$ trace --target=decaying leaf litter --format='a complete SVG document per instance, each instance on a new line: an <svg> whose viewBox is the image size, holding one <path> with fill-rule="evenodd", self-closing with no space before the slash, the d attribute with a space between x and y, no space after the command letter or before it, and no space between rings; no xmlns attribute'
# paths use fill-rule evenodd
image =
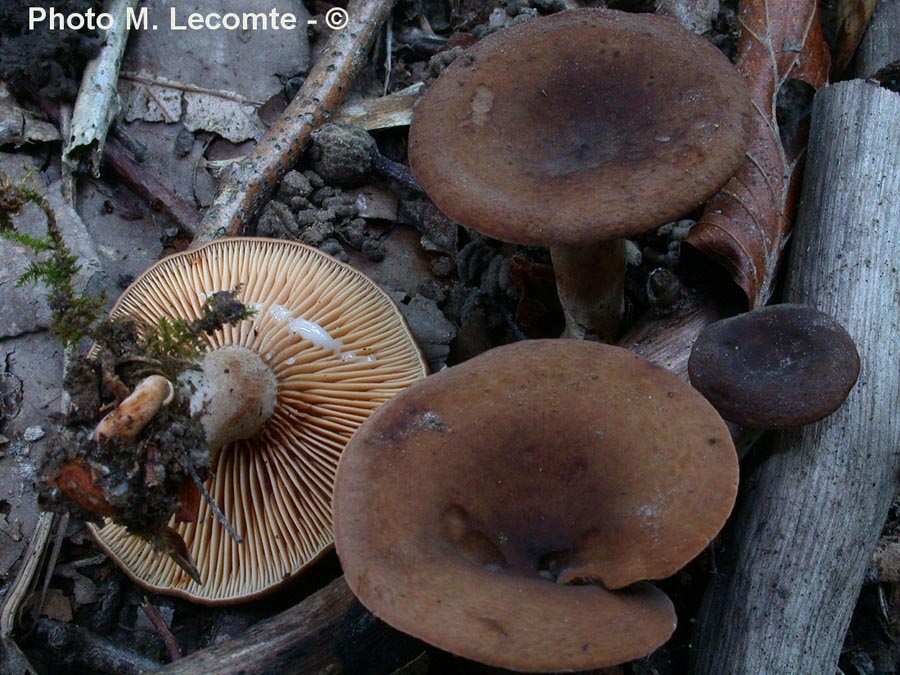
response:
<svg viewBox="0 0 900 675"><path fill-rule="evenodd" d="M363 187L332 184L307 162L287 174L259 221L268 232L304 237L329 252L346 258L394 290L434 369L466 358L511 339L523 328L528 336L553 335L555 319L554 294L538 290L548 286L546 253L539 249L517 248L480 238L449 223L421 195L392 183L363 178ZM505 3L459 3L400 3L393 11L393 31L380 37L358 83L361 91L370 98L433 78L456 44L463 44L501 26L528 20L528 16L562 9L566 3ZM114 624L135 625L141 591L123 585L119 572L91 552L90 541L76 531L63 541L60 564L46 606L59 623L51 626L42 618L37 634L55 644L75 633L67 629L69 614L95 633L106 634ZM681 244L693 221L674 224L629 246L628 296L631 322L651 308L659 318L676 317L682 304L694 297L694 287L707 288L712 284L697 273L710 264L681 263ZM105 183L98 189L81 187L80 206L94 252L86 257L117 271L113 263L127 257L128 237L121 234L152 223L153 236L145 237L148 260L156 259L164 248L155 242L160 237L168 251L186 245L191 231L164 228L147 206L133 200L124 201ZM158 150L147 150L150 175L176 175L169 167L182 166L180 183L169 183L182 200L201 207L212 201L215 171L228 172L237 151L207 131L185 132L177 125L152 124L148 135L160 138ZM273 612L274 605L205 613L177 601L152 597L186 653L208 642L213 632L236 634L248 620ZM625 672L682 672L687 659L686 632L646 662L630 664ZM709 558L668 584L686 614L691 615L711 563ZM713 40L724 43L739 23L734 8L724 8L716 15L691 16L702 25L714 24ZM19 470L31 462L27 451L41 442L38 424L19 430L25 442L13 437L13 457ZM376 131L381 155L402 163L405 131L401 129ZM93 276L93 286L107 286L112 293L148 265L136 260L121 273ZM142 619L145 655L160 660L167 632ZM6 360L14 403L18 388L34 384L16 385L16 358L25 352L21 341ZM845 655L845 672L882 672L865 669L865 649ZM230 101L237 97L228 84L217 84L201 92ZM130 138L126 124L113 139L131 147L151 142ZM241 92L238 103L262 103L250 92ZM430 655L432 670L439 673L443 657ZM116 645L101 642L100 651L115 655ZM132 645L141 632L131 633L120 643ZM117 220L96 225L97 213ZM71 669L104 667L98 664L71 664ZM164 74L156 74L154 84L169 85ZM7 430L25 418L21 411L7 426ZM284 77L289 92L298 79ZM387 53L391 53L390 77L386 77ZM378 199L359 199L360 194L378 194ZM876 648L869 658L885 658ZM171 159L186 150L182 163ZM677 3L665 9L679 15ZM135 656L134 667L147 666ZM127 662L129 653L117 654Z"/></svg>

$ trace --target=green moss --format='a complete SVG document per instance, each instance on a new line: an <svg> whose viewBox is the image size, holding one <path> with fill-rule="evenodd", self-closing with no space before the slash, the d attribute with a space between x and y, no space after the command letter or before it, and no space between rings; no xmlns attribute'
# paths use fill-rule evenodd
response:
<svg viewBox="0 0 900 675"><path fill-rule="evenodd" d="M144 326L142 331L141 350L148 359L156 364L160 374L173 379L193 362L199 359L206 350L207 343L204 336L212 333L227 324L233 324L252 317L255 312L236 299L241 289L238 287L230 291L221 291L210 295L203 304L201 317L192 321L162 317L156 324Z"/></svg>
<svg viewBox="0 0 900 675"><path fill-rule="evenodd" d="M16 184L7 174L0 172L0 236L16 241L30 249L38 258L30 263L26 271L17 281L18 286L30 283L44 282L48 289L48 303L52 312L50 331L68 347L74 346L82 339L92 335L103 318L106 299L104 295L86 296L76 291L73 284L74 276L82 269L77 258L66 246L61 236L53 211L34 183L32 175L28 175ZM43 212L47 220L47 235L42 238L36 238L13 230L12 216L20 213L28 203L34 204Z"/></svg>
<svg viewBox="0 0 900 675"><path fill-rule="evenodd" d="M72 347L87 338L114 355L143 363L140 373L157 372L173 379L192 362L196 361L205 350L204 336L224 326L251 317L254 313L236 299L240 288L212 294L204 304L201 317L193 321L162 318L154 325L140 325L137 330L122 330L105 316L105 294L87 295L75 290L74 279L81 268L77 257L66 246L61 236L53 211L29 175L15 183L7 174L0 172L0 236L16 241L30 249L36 257L17 281L17 285L43 282L48 288L47 302L52 312L50 330L66 347ZM41 239L15 231L12 220L29 202L41 209L47 220L47 235Z"/></svg>

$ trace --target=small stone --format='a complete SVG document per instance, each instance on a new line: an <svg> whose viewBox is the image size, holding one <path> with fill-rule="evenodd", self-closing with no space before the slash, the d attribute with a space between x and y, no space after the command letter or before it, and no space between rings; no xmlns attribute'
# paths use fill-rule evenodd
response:
<svg viewBox="0 0 900 675"><path fill-rule="evenodd" d="M303 176L307 178L314 189L318 189L324 186L325 183L321 176L315 172L311 170L303 171Z"/></svg>
<svg viewBox="0 0 900 675"><path fill-rule="evenodd" d="M93 581L83 575L77 574L74 579L73 594L76 605L81 606L95 603L98 598L97 588Z"/></svg>
<svg viewBox="0 0 900 675"><path fill-rule="evenodd" d="M362 254L368 259L374 262L380 262L385 258L386 252L385 246L379 239L368 238L363 241L361 249Z"/></svg>
<svg viewBox="0 0 900 675"><path fill-rule="evenodd" d="M334 257L343 262L349 262L349 256L341 245L336 239L331 238L324 241L318 248L323 252Z"/></svg>
<svg viewBox="0 0 900 675"><path fill-rule="evenodd" d="M174 144L174 152L177 157L181 158L189 155L193 147L195 137L193 133L185 128L182 128L176 136Z"/></svg>
<svg viewBox="0 0 900 675"><path fill-rule="evenodd" d="M456 265L452 257L446 256L440 256L433 261L431 266L433 274L437 277L442 278L450 277L456 269Z"/></svg>
<svg viewBox="0 0 900 675"><path fill-rule="evenodd" d="M347 125L329 123L322 126L312 134L312 143L308 155L313 168L326 182L342 185L356 182L372 170L377 151L377 145L373 137L363 129Z"/></svg>
<svg viewBox="0 0 900 675"><path fill-rule="evenodd" d="M660 227L655 234L671 241L683 241L697 222L693 220L686 219L668 223Z"/></svg>
<svg viewBox="0 0 900 675"><path fill-rule="evenodd" d="M668 308L675 304L681 296L682 286L677 276L672 272L665 268L657 268L652 271L647 279L646 290L647 296L650 303L659 308Z"/></svg>
<svg viewBox="0 0 900 675"><path fill-rule="evenodd" d="M419 285L417 290L419 294L435 302L439 305L447 299L448 295L447 287L433 279L424 279Z"/></svg>
<svg viewBox="0 0 900 675"><path fill-rule="evenodd" d="M286 203L290 203L293 198L308 198L312 193L314 189L309 177L298 171L292 170L287 173L283 179L278 192L278 198Z"/></svg>
<svg viewBox="0 0 900 675"><path fill-rule="evenodd" d="M287 202L292 212L296 212L302 209L306 209L312 206L311 202L305 197L296 196L290 198L288 202Z"/></svg>
<svg viewBox="0 0 900 675"><path fill-rule="evenodd" d="M421 295L416 295L406 303L399 299L399 306L402 312L419 344L432 372L436 372L445 367L450 350L450 345L456 335L456 327L445 316L441 311L436 302ZM396 300L398 295L403 299L404 294L392 294Z"/></svg>
<svg viewBox="0 0 900 675"><path fill-rule="evenodd" d="M367 239L366 224L364 220L357 218L343 225L337 229L339 237L345 244L357 250L362 250L364 244Z"/></svg>
<svg viewBox="0 0 900 675"><path fill-rule="evenodd" d="M28 426L23 433L23 439L29 442L34 442L41 439L45 436L45 431L42 427L38 426Z"/></svg>
<svg viewBox="0 0 900 675"><path fill-rule="evenodd" d="M316 189L310 196L310 201L317 205L324 205L324 201L329 198L334 196L336 193L335 188L328 186L324 186Z"/></svg>
<svg viewBox="0 0 900 675"><path fill-rule="evenodd" d="M295 238L299 233L298 223L288 206L279 201L270 201L265 207L257 225L257 233L261 236L276 238Z"/></svg>
<svg viewBox="0 0 900 675"><path fill-rule="evenodd" d="M486 245L483 241L476 239L463 246L456 259L457 273L461 282L468 286L480 286L482 275L488 267L491 261L497 253L494 249Z"/></svg>

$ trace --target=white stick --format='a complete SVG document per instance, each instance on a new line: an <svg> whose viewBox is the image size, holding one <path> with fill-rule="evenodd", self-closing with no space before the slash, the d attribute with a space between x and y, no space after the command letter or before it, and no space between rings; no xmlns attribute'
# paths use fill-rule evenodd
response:
<svg viewBox="0 0 900 675"><path fill-rule="evenodd" d="M78 167L83 155L88 154L94 177L99 177L102 155L107 134L120 109L117 87L119 71L129 32L127 15L134 10L137 0L107 0L103 12L110 15L112 24L99 55L88 64L84 73L72 117L71 129L63 156L65 163L74 169Z"/></svg>

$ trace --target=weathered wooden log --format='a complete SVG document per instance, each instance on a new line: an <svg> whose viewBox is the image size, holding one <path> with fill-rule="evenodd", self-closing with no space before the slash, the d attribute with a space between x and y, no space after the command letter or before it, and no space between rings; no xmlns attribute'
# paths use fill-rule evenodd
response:
<svg viewBox="0 0 900 675"><path fill-rule="evenodd" d="M860 44L856 59L856 70L859 77L866 78L875 76L880 71L900 61L900 41L896 37L900 32L900 0L880 0L876 6L872 20Z"/></svg>
<svg viewBox="0 0 900 675"><path fill-rule="evenodd" d="M810 305L839 319L857 343L862 363L860 380L841 409L821 422L779 435L770 456L743 480L743 492L723 564L706 595L698 622L695 673L714 675L832 675L863 577L893 496L900 465L900 239L900 96L859 79L826 87L816 95L804 188L792 248L785 300Z"/></svg>
<svg viewBox="0 0 900 675"><path fill-rule="evenodd" d="M341 577L302 602L268 620L251 627L244 636L195 652L157 671L158 675L204 675L208 673L219 675L260 675L264 673L291 673L297 675L328 673L334 675L345 673L356 675L381 675L389 673L408 663L424 649L420 642L393 629L377 619L359 603Z"/></svg>
<svg viewBox="0 0 900 675"><path fill-rule="evenodd" d="M688 361L693 344L704 327L737 312L732 303L704 289L692 289L687 291L684 298L675 311L664 315L650 314L644 317L629 329L617 344L646 358L656 365L671 371L686 381L688 377Z"/></svg>

